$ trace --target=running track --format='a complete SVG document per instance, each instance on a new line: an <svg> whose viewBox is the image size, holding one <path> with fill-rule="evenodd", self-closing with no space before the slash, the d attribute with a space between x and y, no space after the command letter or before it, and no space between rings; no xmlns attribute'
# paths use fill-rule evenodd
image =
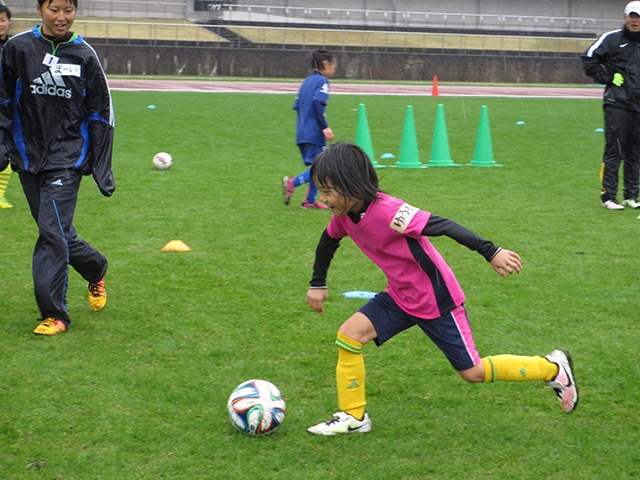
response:
<svg viewBox="0 0 640 480"><path fill-rule="evenodd" d="M236 82L212 80L169 80L125 79L108 79L111 90L136 91L193 92L238 93L293 94L297 93L300 83L241 81ZM603 87L559 87L529 86L475 86L471 85L459 86L439 85L439 96L470 96L493 97L528 98L602 98ZM351 84L344 84L333 82L331 86L331 95L383 95L432 96L432 85L426 81L424 85L382 84Z"/></svg>

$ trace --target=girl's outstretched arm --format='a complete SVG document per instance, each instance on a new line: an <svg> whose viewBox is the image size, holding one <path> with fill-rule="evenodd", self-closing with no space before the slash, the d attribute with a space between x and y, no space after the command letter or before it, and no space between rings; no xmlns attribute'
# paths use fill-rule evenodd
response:
<svg viewBox="0 0 640 480"><path fill-rule="evenodd" d="M422 232L422 235L435 237L445 235L470 249L479 252L489 263L500 250L501 248L472 231L449 219L432 214Z"/></svg>
<svg viewBox="0 0 640 480"><path fill-rule="evenodd" d="M506 276L506 274L519 273L522 267L520 260L520 256L516 253L499 247L475 233L451 220L438 216L432 215L424 229L421 235L434 236L446 235L463 245L482 254L496 272L502 276Z"/></svg>

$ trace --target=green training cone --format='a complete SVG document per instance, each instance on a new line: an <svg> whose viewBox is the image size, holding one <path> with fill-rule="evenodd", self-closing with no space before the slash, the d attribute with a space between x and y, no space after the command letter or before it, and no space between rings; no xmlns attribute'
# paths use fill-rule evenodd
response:
<svg viewBox="0 0 640 480"><path fill-rule="evenodd" d="M398 168L424 168L425 166L420 162L419 158L417 138L412 107L411 105L407 106L407 107L403 132L398 162L394 165Z"/></svg>
<svg viewBox="0 0 640 480"><path fill-rule="evenodd" d="M364 104L359 104L358 115L356 137L356 145L360 147L368 156L374 168L384 168L377 163L375 159L370 133L366 111L366 108Z"/></svg>
<svg viewBox="0 0 640 480"><path fill-rule="evenodd" d="M472 166L481 166L485 167L490 166L501 166L494 161L493 154L487 106L482 106L481 111L480 120L475 148L474 157L470 164Z"/></svg>
<svg viewBox="0 0 640 480"><path fill-rule="evenodd" d="M428 167L435 166L442 166L446 167L453 166L461 166L452 162L450 151L444 109L444 105L440 104L437 107L436 120L434 132L432 148L430 161L427 164Z"/></svg>

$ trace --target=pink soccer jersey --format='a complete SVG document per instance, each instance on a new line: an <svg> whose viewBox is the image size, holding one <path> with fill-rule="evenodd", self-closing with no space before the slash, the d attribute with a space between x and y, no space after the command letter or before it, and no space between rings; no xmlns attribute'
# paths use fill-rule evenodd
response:
<svg viewBox="0 0 640 480"><path fill-rule="evenodd" d="M398 199L379 192L379 201L371 203L359 223L355 223L347 216L332 216L327 231L332 238L350 237L354 242L386 275L388 283L386 290L400 308L409 314L424 319L434 319L446 314L464 302L464 294L452 271L443 258L427 238L421 234L431 215Z"/></svg>

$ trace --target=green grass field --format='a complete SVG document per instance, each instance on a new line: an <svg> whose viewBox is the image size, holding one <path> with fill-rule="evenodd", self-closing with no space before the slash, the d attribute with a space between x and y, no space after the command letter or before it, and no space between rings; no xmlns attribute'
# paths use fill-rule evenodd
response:
<svg viewBox="0 0 640 480"><path fill-rule="evenodd" d="M313 437L304 430L337 411L334 383L336 348L332 346L338 326L365 301L341 296L349 290L383 290L386 279L347 238L343 241L329 273L330 296L324 315L311 311L304 302L316 243L331 214L298 208L304 191L297 191L290 207L281 204L281 176L300 173L302 165L294 140L293 95L209 94L113 92L117 123L114 159L117 190L111 199L102 198L89 177L83 183L75 224L80 234L109 257L108 306L98 314L87 306L86 285L74 271L70 274L68 302L74 323L68 332L54 337L34 336L38 313L33 295L30 262L37 231L14 173L6 196L16 207L0 211L0 359L0 479L382 479L623 479L640 477L638 362L638 262L640 222L635 211L610 212L600 207L598 172L603 146L601 100L332 96L327 116L338 140L355 140L358 104L365 103L376 157L388 152L398 156L406 106L413 105L421 162L429 162L437 103L444 104L453 161L464 165L472 160L481 106L488 105L495 160L504 166L378 170L382 189L414 205L452 219L522 256L524 267L520 276L498 277L481 256L444 237L434 239L463 286L479 353L545 354L560 346L571 351L582 396L576 412L566 416L551 390L539 383L466 385L418 328L404 333L381 347L365 346L369 408L374 430L370 434L328 438ZM234 430L227 417L226 400L236 384L251 378L264 378L279 386L287 402L287 415L280 430L266 438L249 438ZM171 152L175 163L169 171L155 171L150 160L159 150ZM160 252L162 245L179 238L193 249L186 253Z"/></svg>

